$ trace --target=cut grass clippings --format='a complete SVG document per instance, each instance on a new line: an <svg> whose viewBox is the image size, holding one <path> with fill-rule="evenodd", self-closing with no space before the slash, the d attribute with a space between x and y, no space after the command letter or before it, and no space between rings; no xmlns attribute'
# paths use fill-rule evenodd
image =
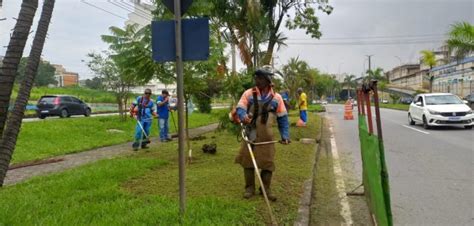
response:
<svg viewBox="0 0 474 226"><path fill-rule="evenodd" d="M103 117L81 118L74 118L51 120L45 120L34 122L23 123L21 129L13 157L12 163L16 163L47 158L72 153L128 142L133 140L136 122L133 118L129 118L125 121L121 121L118 116L105 116ZM218 114L223 110L214 110L212 114L208 114L194 113L190 115L190 128L193 128L218 122ZM157 120L154 118L151 130L151 136L157 136L158 132ZM170 116L169 123L170 133L177 132L172 119ZM177 120L176 112L173 112L175 120Z"/></svg>
<svg viewBox="0 0 474 226"><path fill-rule="evenodd" d="M179 225L177 143L170 141L148 151L139 151L132 157L104 160L59 174L36 178L25 183L6 187L0 190L0 224L11 225L149 225ZM244 187L243 171L240 165L232 163L240 146L233 134L222 132L204 134L206 139L192 141L193 161L186 169L187 206L183 225L263 225L269 222L268 214L262 197L258 195L248 200L242 198ZM319 117L310 114L308 127L304 128L291 127L290 131L293 142L289 145L276 144L276 169L272 183L272 189L279 200L271 204L280 225L292 224L296 218L299 202L303 189L303 182L310 178L314 153L314 144L308 145L297 142L298 138L306 137L315 138L319 130ZM203 144L217 143L217 153L213 155L205 154L200 150ZM297 117L292 117L290 121L296 121ZM277 139L279 134L275 133Z"/></svg>

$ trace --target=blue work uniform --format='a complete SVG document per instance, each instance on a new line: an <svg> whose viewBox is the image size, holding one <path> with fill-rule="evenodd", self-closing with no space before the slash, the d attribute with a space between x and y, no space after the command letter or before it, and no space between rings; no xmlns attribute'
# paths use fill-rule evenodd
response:
<svg viewBox="0 0 474 226"><path fill-rule="evenodd" d="M169 120L169 95L166 99L164 96L161 95L157 97L157 112L159 119L159 123L158 123L160 134L160 142L164 142L169 140L168 134L169 130L168 118ZM162 105L160 107L160 104L164 104Z"/></svg>
<svg viewBox="0 0 474 226"><path fill-rule="evenodd" d="M150 128L152 123L154 108L154 100L145 98L141 96L140 96L136 98L136 99L132 104L133 108L137 107L138 110L137 115L137 119L140 124L137 123L135 130L135 142L137 142L141 140L139 139L144 139L145 137L141 128L140 123L147 137L148 136L149 138L150 132Z"/></svg>

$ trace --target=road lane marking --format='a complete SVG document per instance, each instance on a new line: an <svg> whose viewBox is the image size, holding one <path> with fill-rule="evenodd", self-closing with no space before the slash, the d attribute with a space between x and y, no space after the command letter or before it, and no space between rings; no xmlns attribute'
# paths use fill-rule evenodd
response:
<svg viewBox="0 0 474 226"><path fill-rule="evenodd" d="M345 225L352 225L353 223L349 203L346 195L346 191L345 184L343 179L342 170L339 159L337 148L333 131L332 126L329 126L330 136L331 150L334 161L333 168L335 176L336 174L335 180L336 178L336 186L340 200L341 207L340 214L344 219L345 223Z"/></svg>
<svg viewBox="0 0 474 226"><path fill-rule="evenodd" d="M402 126L416 131L422 133L427 134L431 134L428 132L416 129L406 125L402 125Z"/></svg>

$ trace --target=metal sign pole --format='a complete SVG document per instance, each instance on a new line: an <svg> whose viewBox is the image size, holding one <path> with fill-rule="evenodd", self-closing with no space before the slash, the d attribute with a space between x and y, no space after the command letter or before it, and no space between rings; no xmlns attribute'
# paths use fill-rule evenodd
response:
<svg viewBox="0 0 474 226"><path fill-rule="evenodd" d="M185 141L184 132L184 88L183 67L182 48L181 9L180 0L174 0L175 29L176 60L177 85L178 97L178 135L179 167L179 179L180 211L180 215L184 217L186 200L185 181L185 156L184 149Z"/></svg>

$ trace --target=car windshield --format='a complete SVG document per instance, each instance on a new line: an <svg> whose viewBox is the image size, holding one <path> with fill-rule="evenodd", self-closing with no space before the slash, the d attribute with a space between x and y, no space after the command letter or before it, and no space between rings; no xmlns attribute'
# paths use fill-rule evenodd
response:
<svg viewBox="0 0 474 226"><path fill-rule="evenodd" d="M54 101L56 97L43 97L39 102L41 103L52 104Z"/></svg>
<svg viewBox="0 0 474 226"><path fill-rule="evenodd" d="M436 105L453 104L463 104L463 102L457 97L453 95L439 95L435 96L426 96L426 104L429 105Z"/></svg>

